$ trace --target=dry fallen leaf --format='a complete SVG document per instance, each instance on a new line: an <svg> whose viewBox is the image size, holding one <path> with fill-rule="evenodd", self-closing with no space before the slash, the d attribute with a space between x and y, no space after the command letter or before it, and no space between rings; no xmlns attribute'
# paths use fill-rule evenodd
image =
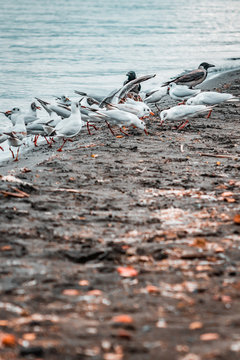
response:
<svg viewBox="0 0 240 360"><path fill-rule="evenodd" d="M157 287L153 285L148 285L146 286L146 290L149 294L150 293L156 294L160 292L160 289Z"/></svg>
<svg viewBox="0 0 240 360"><path fill-rule="evenodd" d="M128 267L118 267L117 270L120 275L120 276L125 277L133 277L138 275L138 271L132 267L130 266L126 266Z"/></svg>
<svg viewBox="0 0 240 360"><path fill-rule="evenodd" d="M1 339L2 345L3 345L7 347L14 347L17 343L16 337L12 334L9 334L5 333L7 334L3 334L1 335Z"/></svg>
<svg viewBox="0 0 240 360"><path fill-rule="evenodd" d="M4 245L6 246L2 246L0 249L0 251L7 251L12 249L12 246L10 245Z"/></svg>
<svg viewBox="0 0 240 360"><path fill-rule="evenodd" d="M105 353L103 359L106 360L122 360L123 358L123 354L111 353Z"/></svg>
<svg viewBox="0 0 240 360"><path fill-rule="evenodd" d="M129 323L127 324L133 323L133 318L130 316L126 314L121 314L123 315L118 315L113 317L111 321L115 323Z"/></svg>
<svg viewBox="0 0 240 360"><path fill-rule="evenodd" d="M225 191L227 192L224 192L220 195L223 197L229 197L234 195L233 192L229 191Z"/></svg>
<svg viewBox="0 0 240 360"><path fill-rule="evenodd" d="M102 291L97 289L93 289L95 290L91 290L87 292L87 295L98 296L102 296Z"/></svg>
<svg viewBox="0 0 240 360"><path fill-rule="evenodd" d="M235 222L233 223L240 225L240 214L236 214L234 217L233 221Z"/></svg>
<svg viewBox="0 0 240 360"><path fill-rule="evenodd" d="M196 247L202 248L202 249L206 248L206 243L207 243L205 238L197 237L196 239L195 237L193 244L192 242L191 246Z"/></svg>
<svg viewBox="0 0 240 360"><path fill-rule="evenodd" d="M198 321L194 321L196 322L192 322L189 326L189 329L193 330L200 329L203 327L203 326L202 322Z"/></svg>
<svg viewBox="0 0 240 360"><path fill-rule="evenodd" d="M28 341L32 341L36 339L36 334L34 333L26 333L23 335L23 339Z"/></svg>
<svg viewBox="0 0 240 360"><path fill-rule="evenodd" d="M63 295L71 296L75 296L79 295L79 291L76 289L66 289L62 291Z"/></svg>
<svg viewBox="0 0 240 360"><path fill-rule="evenodd" d="M89 285L89 281L87 280L81 280L77 283L81 286L88 286Z"/></svg>
<svg viewBox="0 0 240 360"><path fill-rule="evenodd" d="M200 336L200 340L205 341L209 341L218 340L219 338L219 334L215 333L206 333L204 334L203 334Z"/></svg>

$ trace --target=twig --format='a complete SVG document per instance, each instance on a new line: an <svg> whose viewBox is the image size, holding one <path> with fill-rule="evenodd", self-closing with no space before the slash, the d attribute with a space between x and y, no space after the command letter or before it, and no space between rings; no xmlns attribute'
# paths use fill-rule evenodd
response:
<svg viewBox="0 0 240 360"><path fill-rule="evenodd" d="M206 156L219 158L223 158L236 159L240 159L238 156L230 155L217 154L203 153L199 153L200 156Z"/></svg>
<svg viewBox="0 0 240 360"><path fill-rule="evenodd" d="M46 189L45 187L44 191L51 192L64 192L73 193L77 193L79 194L83 192L82 190L72 189L56 188L52 188Z"/></svg>
<svg viewBox="0 0 240 360"><path fill-rule="evenodd" d="M106 144L100 143L98 144L94 144L82 145L78 147L71 149L67 150L69 151L73 151L77 149L84 148L89 148L99 146L103 146Z"/></svg>

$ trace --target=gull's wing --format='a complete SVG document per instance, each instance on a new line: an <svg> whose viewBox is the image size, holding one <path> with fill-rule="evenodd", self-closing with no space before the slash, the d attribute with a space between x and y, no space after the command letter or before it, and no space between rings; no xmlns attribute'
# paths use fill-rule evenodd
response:
<svg viewBox="0 0 240 360"><path fill-rule="evenodd" d="M129 82L121 88L121 90L118 96L119 100L125 97L134 87L142 82L146 81L156 76L156 74L152 75L145 75L137 78Z"/></svg>
<svg viewBox="0 0 240 360"><path fill-rule="evenodd" d="M110 92L110 94L105 97L101 102L99 106L101 108L103 108L105 105L110 104L111 104L112 101L115 96L122 88L118 89L114 89L114 90Z"/></svg>
<svg viewBox="0 0 240 360"><path fill-rule="evenodd" d="M170 84L172 82L177 82L175 83L181 82L182 84L191 82L192 81L197 81L203 78L206 74L206 70L204 69L196 69L184 75L176 77L176 78L164 83L162 86L166 86Z"/></svg>

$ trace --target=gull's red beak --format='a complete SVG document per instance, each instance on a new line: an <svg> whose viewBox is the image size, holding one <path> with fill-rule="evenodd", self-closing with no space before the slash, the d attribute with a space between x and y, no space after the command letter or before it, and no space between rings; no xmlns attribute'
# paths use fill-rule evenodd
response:
<svg viewBox="0 0 240 360"><path fill-rule="evenodd" d="M150 113L150 114L154 116L155 114L155 112L154 114L151 110Z"/></svg>
<svg viewBox="0 0 240 360"><path fill-rule="evenodd" d="M41 110L42 108L40 106L36 106L36 110L37 109Z"/></svg>
<svg viewBox="0 0 240 360"><path fill-rule="evenodd" d="M148 135L148 133L146 129L144 129L145 134Z"/></svg>

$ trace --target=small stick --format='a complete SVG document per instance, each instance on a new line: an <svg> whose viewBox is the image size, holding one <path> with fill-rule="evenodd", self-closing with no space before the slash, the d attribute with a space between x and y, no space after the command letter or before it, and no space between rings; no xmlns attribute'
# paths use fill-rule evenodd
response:
<svg viewBox="0 0 240 360"><path fill-rule="evenodd" d="M230 155L215 154L205 153L199 153L200 156L206 156L220 158L224 158L235 159L239 159L239 157L238 156Z"/></svg>

